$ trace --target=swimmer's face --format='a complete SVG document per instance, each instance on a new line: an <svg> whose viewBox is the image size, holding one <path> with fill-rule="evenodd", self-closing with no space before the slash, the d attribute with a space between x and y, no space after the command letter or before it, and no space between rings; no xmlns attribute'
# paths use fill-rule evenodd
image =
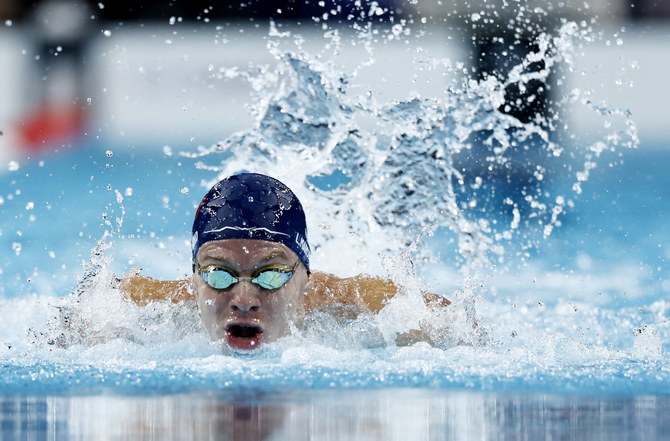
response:
<svg viewBox="0 0 670 441"><path fill-rule="evenodd" d="M270 342L288 334L290 324L296 317L302 305L302 299L307 290L308 276L306 269L294 252L282 244L258 240L232 239L208 242L200 248L196 257L197 267L204 268L211 265L224 268L235 277L246 278L255 277L265 269L280 268L290 268L296 265L291 278L281 287L275 290L267 290L249 281L242 281L222 290L218 290L207 284L197 270L193 277L193 285L202 322L211 339L215 341L220 341L230 348L248 350L258 348L262 342Z"/></svg>

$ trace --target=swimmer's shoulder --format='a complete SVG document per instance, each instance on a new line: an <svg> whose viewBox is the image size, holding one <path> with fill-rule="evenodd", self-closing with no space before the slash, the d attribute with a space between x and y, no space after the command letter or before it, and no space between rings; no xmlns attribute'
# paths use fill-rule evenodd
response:
<svg viewBox="0 0 670 441"><path fill-rule="evenodd" d="M169 301L176 303L195 300L195 296L192 291L191 286L191 281L187 279L172 281L168 281L160 280L138 274L130 274L121 278L119 285L119 289L131 300L137 304L142 306L147 304L152 301Z"/></svg>
<svg viewBox="0 0 670 441"><path fill-rule="evenodd" d="M348 278L342 278L326 273L314 272L311 277L309 291L305 301L306 310L314 310L324 305L339 304L356 306L374 313L379 312L398 292L397 286L390 280L374 276L360 275ZM423 292L423 298L427 305L441 307L448 306L451 302L444 297L428 292Z"/></svg>
<svg viewBox="0 0 670 441"><path fill-rule="evenodd" d="M382 282L381 279L374 280L365 276L359 276L348 278L341 278L329 273L313 272L310 277L307 296L304 301L304 306L307 311L319 309L320 307L337 304L355 306L376 312L382 309L389 295L392 296L395 292L395 287L381 283L379 287L377 282Z"/></svg>

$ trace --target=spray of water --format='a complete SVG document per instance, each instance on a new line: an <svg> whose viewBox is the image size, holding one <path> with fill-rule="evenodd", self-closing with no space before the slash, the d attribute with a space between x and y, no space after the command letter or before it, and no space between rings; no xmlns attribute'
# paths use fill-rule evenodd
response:
<svg viewBox="0 0 670 441"><path fill-rule="evenodd" d="M635 127L626 111L596 106L579 90L552 102L553 111L524 122L506 111L506 92L512 86L523 91L534 81L549 88L552 76L560 75L560 69L570 69L575 50L594 36L588 26L566 21L554 34L538 34L534 47L504 78L492 74L480 80L462 77L434 97L411 96L396 102L379 102L371 95L352 93L355 76L342 73L334 62L344 42L338 32L328 32L330 56L313 56L301 50L301 40L272 28L269 49L278 61L277 67L246 70L221 68L222 77L244 77L254 86L256 125L197 153L183 153L198 160L197 166L217 171L212 181L240 171L266 172L286 182L304 201L312 227L310 234L317 266L342 273L374 272L392 278L408 297L401 296L379 316L381 334L394 334L426 325L434 332L450 322L449 336L459 327L462 332L455 342L482 342L474 311L474 300L485 291L478 274L494 262L504 262L505 251L521 243L526 254L561 223L561 218L602 154L623 147L634 147L638 142ZM430 238L440 230L454 237L454 261L461 271L461 287L449 295L455 302L448 317L405 302L418 299L423 287L417 277L414 262L431 262ZM607 120L620 118L624 129L603 134L597 141L583 145L558 122L561 109L576 102L593 109ZM572 176L568 191L557 186L558 176ZM370 29L361 29L356 41L370 41ZM449 62L434 63L434 68L454 69ZM294 50L282 49L287 42ZM539 62L542 69L530 69Z"/></svg>

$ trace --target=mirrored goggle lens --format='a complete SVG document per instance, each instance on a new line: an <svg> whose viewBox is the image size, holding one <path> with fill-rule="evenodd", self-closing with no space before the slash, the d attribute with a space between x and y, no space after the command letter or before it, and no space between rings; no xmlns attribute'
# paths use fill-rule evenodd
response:
<svg viewBox="0 0 670 441"><path fill-rule="evenodd" d="M233 275L226 271L222 269L217 269L209 271L201 271L200 274L201 276L207 284L216 289L226 289L231 286L238 281Z"/></svg>
<svg viewBox="0 0 670 441"><path fill-rule="evenodd" d="M292 272L281 271L277 270L269 270L261 273L256 277L252 281L263 288L269 290L274 290L279 288L283 286L292 276Z"/></svg>

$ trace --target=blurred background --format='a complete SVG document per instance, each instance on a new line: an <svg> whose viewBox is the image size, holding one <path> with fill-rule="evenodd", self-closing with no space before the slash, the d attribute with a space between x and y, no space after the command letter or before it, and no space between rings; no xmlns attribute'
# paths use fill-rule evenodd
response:
<svg viewBox="0 0 670 441"><path fill-rule="evenodd" d="M323 48L325 27L353 36L353 24L391 27L402 23L417 33L416 46L402 39L375 42L374 64L358 71L357 84L370 85L378 101L401 100L411 96L441 96L456 72L478 80L490 75L505 76L510 68L536 46L536 36L543 31L555 31L566 19L592 26L603 41L577 50L573 65L547 86L529 83L527 90L508 89L501 109L525 122L557 110L555 104L575 90L588 91L593 102L630 111L639 131L641 151L670 152L670 118L666 107L670 100L667 73L670 68L670 0L560 0L546 1L348 0L215 1L207 0L92 0L0 0L0 254L7 257L0 266L0 293L15 295L25 291L67 293L74 274L109 222L123 223L124 249L115 250L124 257L123 267L140 262L155 276L170 278L189 274L188 235L194 204L202 190L202 179L212 178L212 171L199 170L175 153L210 145L254 124L250 83L239 77L226 77L226 69L275 62L267 48L270 23L302 35L306 51ZM593 220L581 228L588 234L600 234L596 216L607 216L613 232L641 214L656 225L663 225L667 199L658 173L653 179L638 174L650 163L661 168L669 155L632 156L634 168L621 178L633 183L618 193L607 180L608 199L634 201L638 183L644 183L650 203L612 214L598 205L580 214ZM561 107L560 121L584 139L602 132L602 118L584 106ZM664 273L670 245L655 239L638 256ZM415 61L421 52L436 60L448 59L461 70L422 69ZM345 70L356 68L368 56L361 44L340 58ZM634 233L620 233L632 242L648 236L642 223ZM653 276L655 283L670 289L667 275ZM607 248L599 237L589 253ZM159 250L156 256L148 257L148 248ZM542 62L530 68L543 69Z"/></svg>
<svg viewBox="0 0 670 441"><path fill-rule="evenodd" d="M610 105L630 108L638 124L643 142L655 143L668 138L666 103L670 101L670 90L665 79L670 57L670 2L666 0L582 0L526 2L408 0L346 1L289 0L275 1L213 1L209 0L167 1L1 0L0 5L0 109L0 159L22 157L80 144L84 136L89 141L102 139L118 148L136 145L210 143L224 138L230 131L250 124L241 108L248 95L248 86L239 83L215 84L216 71L221 65L241 66L270 60L264 44L270 18L307 34L307 41L319 39L323 32L318 23L327 21L329 27L346 29L373 5L387 11L376 22L405 22L428 26L433 37L423 41L435 54L464 62L475 79L492 72L500 73L532 47L538 29L552 30L562 19L596 21L599 27L610 32L610 50L600 48L583 58L600 67L594 74L586 66L569 73L570 79L551 91L541 91L540 98L525 106L514 105L520 91L508 91L509 112L524 120L539 112L547 112L552 99L576 87L604 90ZM400 62L406 49L399 45L379 51L376 65L369 71L370 78L377 78L382 98L402 98L421 86L408 82L409 69ZM508 25L519 14L519 9L542 10L545 22L523 29ZM578 130L588 132L589 120L578 112L565 115ZM497 40L515 41L514 51L507 51ZM626 72L621 72L621 59L631 59Z"/></svg>

